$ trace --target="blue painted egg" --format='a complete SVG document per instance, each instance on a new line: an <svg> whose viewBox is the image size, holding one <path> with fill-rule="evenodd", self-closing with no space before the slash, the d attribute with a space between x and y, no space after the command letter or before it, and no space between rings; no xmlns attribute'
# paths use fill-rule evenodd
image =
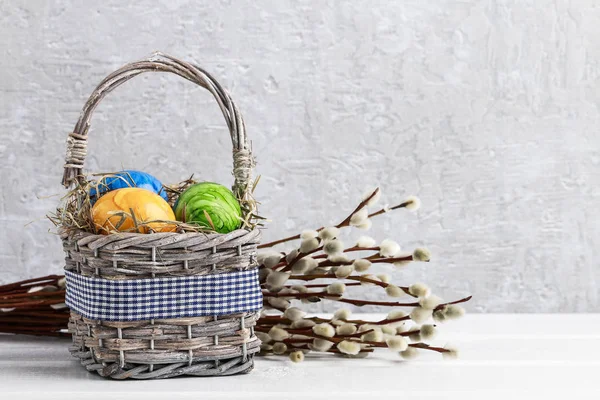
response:
<svg viewBox="0 0 600 400"><path fill-rule="evenodd" d="M162 183L155 177L147 173L134 170L125 170L112 175L103 177L96 186L90 189L90 198L93 205L98 198L97 193L98 191L100 196L106 193L113 190L132 187L143 188L159 195L166 201L168 200L167 194L163 187Z"/></svg>

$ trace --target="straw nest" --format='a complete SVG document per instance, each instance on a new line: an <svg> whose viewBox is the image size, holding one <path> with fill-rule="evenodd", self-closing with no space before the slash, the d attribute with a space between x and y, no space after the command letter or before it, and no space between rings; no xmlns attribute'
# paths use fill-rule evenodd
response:
<svg viewBox="0 0 600 400"><path fill-rule="evenodd" d="M95 196L90 193L103 193L107 191L105 178L118 177L115 172L92 174L77 180L74 186L62 199L56 211L47 215L50 221L58 228L60 233L68 235L83 231L95 234L99 233L93 220L92 213L92 204ZM154 233L151 224L158 222L168 222L176 227L176 231L181 233L192 232L215 233L214 227L179 221L161 221L157 220L141 222L136 219L135 215L121 211L115 211L114 215L122 216L121 221L115 225L116 230L128 218L132 218L134 222L134 228L127 230L122 230L118 232L138 232L144 227L147 232ZM246 193L251 193L243 199L238 198L242 211L240 228L250 230L262 225L263 218L255 213L258 204L252 195L260 178L258 176L251 184ZM178 198L188 187L199 182L192 177L173 185L163 185L163 189L167 195L169 204L173 207ZM128 183L134 181L130 178Z"/></svg>

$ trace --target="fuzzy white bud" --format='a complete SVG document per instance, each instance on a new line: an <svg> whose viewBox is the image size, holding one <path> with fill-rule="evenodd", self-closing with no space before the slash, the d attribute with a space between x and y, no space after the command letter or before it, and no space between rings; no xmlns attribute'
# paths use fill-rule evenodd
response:
<svg viewBox="0 0 600 400"><path fill-rule="evenodd" d="M345 340L337 344L337 349L342 353L350 355L356 355L360 352L361 348L360 344L356 342Z"/></svg>
<svg viewBox="0 0 600 400"><path fill-rule="evenodd" d="M271 251L266 251L258 253L257 256L257 261L259 265L263 265L266 259L270 257L275 257L279 256L279 260L280 260L282 256L278 253L274 251L270 250Z"/></svg>
<svg viewBox="0 0 600 400"><path fill-rule="evenodd" d="M270 336L266 333L264 332L260 332L256 331L255 334L258 338L263 344L268 344L272 340Z"/></svg>
<svg viewBox="0 0 600 400"><path fill-rule="evenodd" d="M413 261L412 257L414 256L410 253L406 252L399 252L393 257L396 258L406 258L406 260L402 260L393 262L393 265L397 268L402 268L404 267Z"/></svg>
<svg viewBox="0 0 600 400"><path fill-rule="evenodd" d="M271 254L270 250L266 252L260 252L256 254L256 259L258 264L261 265L262 265L266 257L270 256Z"/></svg>
<svg viewBox="0 0 600 400"><path fill-rule="evenodd" d="M272 350L274 354L279 355L284 354L287 350L287 345L281 342L276 342L278 343L273 344Z"/></svg>
<svg viewBox="0 0 600 400"><path fill-rule="evenodd" d="M351 311L343 308L338 310L334 313L334 319L347 320L349 319L351 315Z"/></svg>
<svg viewBox="0 0 600 400"><path fill-rule="evenodd" d="M378 327L376 328L372 328L373 330L361 336L361 340L365 342L381 342L383 339L383 334L382 330Z"/></svg>
<svg viewBox="0 0 600 400"><path fill-rule="evenodd" d="M272 352L272 350L273 346L271 345L262 343L260 347L260 351L263 353L268 353Z"/></svg>
<svg viewBox="0 0 600 400"><path fill-rule="evenodd" d="M421 327L421 337L425 340L430 340L434 338L436 336L437 330L435 326L430 324L426 324Z"/></svg>
<svg viewBox="0 0 600 400"><path fill-rule="evenodd" d="M388 324L390 325L385 325L381 326L382 331L384 334L385 335L392 335L392 336L396 335L397 331L395 327L391 326L394 324Z"/></svg>
<svg viewBox="0 0 600 400"><path fill-rule="evenodd" d="M286 272L277 271L273 271L272 273L267 276L266 281L267 285L268 285L272 288L278 288L283 286L289 278L291 274Z"/></svg>
<svg viewBox="0 0 600 400"><path fill-rule="evenodd" d="M62 278L57 281L57 285L61 288L65 288L66 286L66 278L64 277Z"/></svg>
<svg viewBox="0 0 600 400"><path fill-rule="evenodd" d="M420 324L424 322L429 319L432 315L432 310L428 310L421 307L415 307L411 313L410 314L410 318L416 323Z"/></svg>
<svg viewBox="0 0 600 400"><path fill-rule="evenodd" d="M358 332L360 333L375 329L379 329L379 326L370 324L363 324L358 327Z"/></svg>
<svg viewBox="0 0 600 400"><path fill-rule="evenodd" d="M261 283L266 282L266 278L274 271L268 268L259 268L258 272L259 278L259 280Z"/></svg>
<svg viewBox="0 0 600 400"><path fill-rule="evenodd" d="M404 267L408 265L412 261L407 260L403 260L401 261L397 261L393 263L394 267L395 267L399 269Z"/></svg>
<svg viewBox="0 0 600 400"><path fill-rule="evenodd" d="M337 239L331 239L326 242L323 247L323 252L329 256L341 254L342 253L344 249L344 245L342 241Z"/></svg>
<svg viewBox="0 0 600 400"><path fill-rule="evenodd" d="M419 198L413 195L410 195L404 202L406 205L405 204L405 208L410 211L417 211L420 207L421 206L421 202Z"/></svg>
<svg viewBox="0 0 600 400"><path fill-rule="evenodd" d="M444 307L443 312L448 319L457 319L461 317L465 314L465 309L460 306L455 304L451 304Z"/></svg>
<svg viewBox="0 0 600 400"><path fill-rule="evenodd" d="M349 258L344 254L336 254L334 255L329 255L327 259L332 262L337 263L346 263L350 262Z"/></svg>
<svg viewBox="0 0 600 400"><path fill-rule="evenodd" d="M316 230L303 230L300 235L300 237L302 240L313 239L311 238L316 238L320 235L319 234Z"/></svg>
<svg viewBox="0 0 600 400"><path fill-rule="evenodd" d="M371 219L367 219L362 223L354 226L358 229L365 230L369 230L372 226L372 221Z"/></svg>
<svg viewBox="0 0 600 400"><path fill-rule="evenodd" d="M354 269L358 272L364 272L368 270L372 264L369 260L363 259L355 259L353 263Z"/></svg>
<svg viewBox="0 0 600 400"><path fill-rule="evenodd" d="M405 293L402 289L397 286L392 284L388 284L388 285L385 289L387 295L391 297L401 297L405 295Z"/></svg>
<svg viewBox="0 0 600 400"><path fill-rule="evenodd" d="M298 350L295 351L290 353L289 358L292 362L297 363L302 362L304 359L304 354L302 351Z"/></svg>
<svg viewBox="0 0 600 400"><path fill-rule="evenodd" d="M377 277L381 282L388 283L390 282L391 278L389 275L385 274L378 274Z"/></svg>
<svg viewBox="0 0 600 400"><path fill-rule="evenodd" d="M319 240L316 238L312 238L308 239L302 240L300 247L300 252L303 253L308 253L318 248L320 244Z"/></svg>
<svg viewBox="0 0 600 400"><path fill-rule="evenodd" d="M315 268L312 272L315 274L326 274L330 271L331 267L330 266L326 266L324 267L319 267Z"/></svg>
<svg viewBox="0 0 600 400"><path fill-rule="evenodd" d="M369 199L366 204L366 206L370 206L374 205L378 202L381 197L381 191L378 187L374 189L370 189L365 192L362 197L362 201Z"/></svg>
<svg viewBox="0 0 600 400"><path fill-rule="evenodd" d="M335 271L335 276L342 279L347 277L351 275L354 270L354 266L352 265L345 265L338 267Z"/></svg>
<svg viewBox="0 0 600 400"><path fill-rule="evenodd" d="M320 336L329 337L333 337L335 334L335 330L333 326L327 323L322 323L316 325L312 327L312 331L316 334Z"/></svg>
<svg viewBox="0 0 600 400"><path fill-rule="evenodd" d="M416 326L412 328L417 330L411 330L409 336L408 336L411 341L416 342L420 342L421 340L421 334L418 326Z"/></svg>
<svg viewBox="0 0 600 400"><path fill-rule="evenodd" d="M297 320L292 323L291 326L292 329L300 329L311 328L317 324L313 321L308 319L300 319L302 320Z"/></svg>
<svg viewBox="0 0 600 400"><path fill-rule="evenodd" d="M391 310L387 315L386 319L391 320L393 320L403 318L407 316L407 313L402 310Z"/></svg>
<svg viewBox="0 0 600 400"><path fill-rule="evenodd" d="M319 232L318 237L322 239L323 240L330 240L336 238L339 234L339 229L335 227L327 227Z"/></svg>
<svg viewBox="0 0 600 400"><path fill-rule="evenodd" d="M368 220L368 217L369 213L367 208L363 207L362 209L354 213L351 217L349 222L351 226L356 226L360 225L364 223Z"/></svg>
<svg viewBox="0 0 600 400"><path fill-rule="evenodd" d="M376 240L368 236L362 236L360 237L359 237L356 243L357 248L358 247L365 248L371 248L376 246Z"/></svg>
<svg viewBox="0 0 600 400"><path fill-rule="evenodd" d="M419 303L423 308L432 310L439 306L443 301L440 297L433 295L429 295L431 296L420 298Z"/></svg>
<svg viewBox="0 0 600 400"><path fill-rule="evenodd" d="M315 338L313 341L311 348L316 351L320 351L324 352L327 351L332 347L334 343L330 341L323 339L319 338Z"/></svg>
<svg viewBox="0 0 600 400"><path fill-rule="evenodd" d="M426 297L430 295L430 290L428 286L422 283L415 283L409 287L409 293L414 296L419 297Z"/></svg>
<svg viewBox="0 0 600 400"><path fill-rule="evenodd" d="M291 269L294 274L301 274L314 270L318 265L318 261L311 257L305 256L292 265L292 269Z"/></svg>
<svg viewBox="0 0 600 400"><path fill-rule="evenodd" d="M339 282L335 282L327 286L326 290L328 294L335 295L342 295L344 292L346 287L344 283Z"/></svg>
<svg viewBox="0 0 600 400"><path fill-rule="evenodd" d="M458 350L456 347L447 344L443 347L448 351L442 353L443 358L447 360L456 359L457 359L459 355Z"/></svg>
<svg viewBox="0 0 600 400"><path fill-rule="evenodd" d="M407 360L416 358L418 355L418 350L413 347L408 347L407 349L401 352L400 353L400 354L403 358Z"/></svg>
<svg viewBox="0 0 600 400"><path fill-rule="evenodd" d="M379 252L382 257L392 257L399 253L400 251L400 246L394 241L390 239L386 239L381 242L380 246L380 250Z"/></svg>
<svg viewBox="0 0 600 400"><path fill-rule="evenodd" d="M290 288L300 293L304 293L308 292L308 288L306 286L302 285L294 285Z"/></svg>
<svg viewBox="0 0 600 400"><path fill-rule="evenodd" d="M348 335L352 335L357 332L357 327L353 324L347 323L345 323L341 325L336 327L336 334L344 336Z"/></svg>
<svg viewBox="0 0 600 400"><path fill-rule="evenodd" d="M269 297L268 302L272 307L279 309L286 309L290 306L290 302L287 300L283 298L273 297Z"/></svg>
<svg viewBox="0 0 600 400"><path fill-rule="evenodd" d="M271 338L272 340L277 341L281 341L290 337L290 334L285 330L279 327L275 326L274 326L269 330L268 334Z"/></svg>
<svg viewBox="0 0 600 400"><path fill-rule="evenodd" d="M407 322L405 321L400 321L402 322L397 322L393 324L396 328L396 332L397 334L401 334L406 332L409 331L409 326Z"/></svg>
<svg viewBox="0 0 600 400"><path fill-rule="evenodd" d="M431 254L429 250L425 248L416 248L413 252L412 256L414 261L426 262L430 261L431 257Z"/></svg>
<svg viewBox="0 0 600 400"><path fill-rule="evenodd" d="M301 259L292 266L291 270L292 274L297 275L299 275L303 274L308 271L308 263L306 262L301 263L302 259Z"/></svg>
<svg viewBox="0 0 600 400"><path fill-rule="evenodd" d="M288 264L292 262L298 255L299 254L299 250L297 249L295 249L291 251L286 255L286 260Z"/></svg>
<svg viewBox="0 0 600 400"><path fill-rule="evenodd" d="M443 309L441 309L433 312L433 317L434 321L439 322L444 322L447 318L445 314L444 313Z"/></svg>
<svg viewBox="0 0 600 400"><path fill-rule="evenodd" d="M400 336L396 336L386 339L386 341L387 347L394 351L405 351L408 347L408 343L404 337Z"/></svg>
<svg viewBox="0 0 600 400"><path fill-rule="evenodd" d="M264 260L262 264L267 268L272 268L280 262L282 258L282 254L273 254L268 256L264 259Z"/></svg>
<svg viewBox="0 0 600 400"><path fill-rule="evenodd" d="M302 319L306 314L307 313L303 311L296 307L290 307L285 310L284 314L284 317L292 321L297 321Z"/></svg>

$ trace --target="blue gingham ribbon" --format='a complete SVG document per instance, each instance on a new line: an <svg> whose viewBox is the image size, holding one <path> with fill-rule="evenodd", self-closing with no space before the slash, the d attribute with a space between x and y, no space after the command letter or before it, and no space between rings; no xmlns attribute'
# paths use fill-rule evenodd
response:
<svg viewBox="0 0 600 400"><path fill-rule="evenodd" d="M111 321L128 321L222 315L259 310L262 306L262 294L259 284L258 269L247 270L229 273L194 276L125 280L111 280L102 278L83 276L70 271L65 271L67 284L66 291L66 304L72 310L89 319Z"/></svg>

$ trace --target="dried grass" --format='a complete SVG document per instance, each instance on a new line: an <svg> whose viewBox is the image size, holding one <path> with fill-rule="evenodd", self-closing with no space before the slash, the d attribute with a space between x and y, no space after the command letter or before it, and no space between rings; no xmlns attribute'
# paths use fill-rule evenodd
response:
<svg viewBox="0 0 600 400"><path fill-rule="evenodd" d="M103 193L107 189L105 184L106 178L120 177L114 172L108 173L93 174L83 179L76 180L76 184L61 200L56 212L47 214L48 219L58 228L60 234L70 235L82 231L99 234L92 217L92 203L95 196L90 193ZM215 233L213 228L194 223L189 223L178 221L166 221L162 220L139 222L133 212L115 211L114 215L123 217L113 228L110 233L123 232L118 230L121 224L128 218L132 218L135 226L128 232L144 232L153 233L154 231L150 225L157 223L168 223L176 226L176 231L181 233L188 232L194 232ZM265 219L254 212L258 204L251 194L255 189L260 177L258 177L252 184L250 195L243 199L238 198L242 211L242 228L253 229L258 226L262 226L261 221ZM168 203L173 207L181 193L194 184L199 182L192 177L173 185L163 186L168 198Z"/></svg>

